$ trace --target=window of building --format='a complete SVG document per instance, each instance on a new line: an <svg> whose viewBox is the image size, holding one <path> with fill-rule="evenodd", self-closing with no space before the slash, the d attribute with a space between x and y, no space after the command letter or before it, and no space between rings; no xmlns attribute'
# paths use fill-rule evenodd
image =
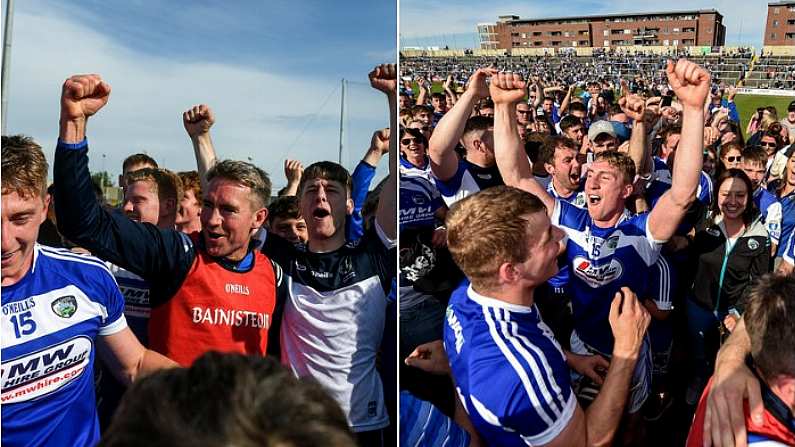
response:
<svg viewBox="0 0 795 447"><path fill-rule="evenodd" d="M542 44L542 42L540 41L535 41L534 44L534 46L541 46Z"/></svg>
<svg viewBox="0 0 795 447"><path fill-rule="evenodd" d="M632 34L632 30L630 29L624 29L623 32L625 34Z"/></svg>
<svg viewBox="0 0 795 447"><path fill-rule="evenodd" d="M679 40L673 40L673 44L674 46L679 45Z"/></svg>
<svg viewBox="0 0 795 447"><path fill-rule="evenodd" d="M583 41L579 41L579 45L582 46L587 46L589 45L589 41L585 40L581 40Z"/></svg>
<svg viewBox="0 0 795 447"><path fill-rule="evenodd" d="M608 40L604 40L603 42L603 46L607 47L610 46L610 41Z"/></svg>
<svg viewBox="0 0 795 447"><path fill-rule="evenodd" d="M541 36L542 34L542 32L533 32L533 36Z"/></svg>
<svg viewBox="0 0 795 447"><path fill-rule="evenodd" d="M578 44L577 41L571 41L571 45L574 47L577 47Z"/></svg>
<svg viewBox="0 0 795 447"><path fill-rule="evenodd" d="M666 38L663 42L663 45L668 46L670 43L671 42L667 39Z"/></svg>
<svg viewBox="0 0 795 447"><path fill-rule="evenodd" d="M680 31L680 29L678 28L673 28L672 32L675 33L679 33Z"/></svg>
<svg viewBox="0 0 795 447"><path fill-rule="evenodd" d="M778 27L779 23L777 20L774 20L772 26L774 27Z"/></svg>
<svg viewBox="0 0 795 447"><path fill-rule="evenodd" d="M567 31L563 33L563 36L566 37L570 37L570 33Z"/></svg>
<svg viewBox="0 0 795 447"><path fill-rule="evenodd" d="M781 8L775 7L773 9L773 14L779 14L779 9Z"/></svg>
<svg viewBox="0 0 795 447"><path fill-rule="evenodd" d="M559 41L552 41L551 44L553 46L560 46L561 42Z"/></svg>
<svg viewBox="0 0 795 447"><path fill-rule="evenodd" d="M777 38L777 34L775 33L771 33L771 39L775 39Z"/></svg>
<svg viewBox="0 0 795 447"><path fill-rule="evenodd" d="M785 36L786 39L795 39L795 33L787 33Z"/></svg>
<svg viewBox="0 0 795 447"><path fill-rule="evenodd" d="M603 35L605 36L608 36L610 32L608 29L606 29L603 31Z"/></svg>
<svg viewBox="0 0 795 447"><path fill-rule="evenodd" d="M695 40L693 39L685 39L681 42L685 45L693 45L695 44Z"/></svg>

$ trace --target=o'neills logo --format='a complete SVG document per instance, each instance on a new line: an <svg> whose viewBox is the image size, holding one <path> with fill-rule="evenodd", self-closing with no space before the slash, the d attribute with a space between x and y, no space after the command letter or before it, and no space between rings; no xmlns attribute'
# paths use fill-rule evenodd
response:
<svg viewBox="0 0 795 447"><path fill-rule="evenodd" d="M226 293L231 294L250 295L248 286L239 284L229 284L229 283L225 285L225 289Z"/></svg>
<svg viewBox="0 0 795 447"><path fill-rule="evenodd" d="M241 327L268 328L270 323L269 318L269 314L242 310L218 308L206 308L197 306L192 308L192 322L198 324L206 324Z"/></svg>
<svg viewBox="0 0 795 447"><path fill-rule="evenodd" d="M2 395L1 399L3 404L21 402L33 399L55 391L81 376L90 361L93 344L90 338L83 336L79 336L35 352L3 362L1 371L2 381Z"/></svg>

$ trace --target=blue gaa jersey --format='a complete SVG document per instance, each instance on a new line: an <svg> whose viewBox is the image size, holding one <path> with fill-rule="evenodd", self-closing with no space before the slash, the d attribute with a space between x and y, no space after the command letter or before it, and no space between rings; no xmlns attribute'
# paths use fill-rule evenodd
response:
<svg viewBox="0 0 795 447"><path fill-rule="evenodd" d="M125 302L124 314L129 327L143 345L148 347L148 324L150 316L151 308L149 297L150 291L150 287L149 283L139 276L131 272L111 263L106 263L114 277L119 287Z"/></svg>
<svg viewBox="0 0 795 447"><path fill-rule="evenodd" d="M504 183L496 164L494 166L487 168L480 167L462 159L459 163L456 173L448 180L442 181L434 177L436 185L448 207L451 207L455 202L489 187L503 185Z"/></svg>
<svg viewBox="0 0 795 447"><path fill-rule="evenodd" d="M764 223L773 244L779 244L781 225L781 208L776 196L762 187L758 187L753 194L753 201L761 215L762 221Z"/></svg>
<svg viewBox="0 0 795 447"><path fill-rule="evenodd" d="M641 297L646 291L649 269L657 261L663 242L654 240L648 230L648 213L632 216L626 211L616 225L610 228L599 228L593 222L587 211L557 199L551 220L551 224L563 229L567 236L566 249L567 261L571 268L569 291L572 297L575 330L582 341L599 351L608 355L612 352L613 338L608 319L609 309L614 295L624 285Z"/></svg>
<svg viewBox="0 0 795 447"><path fill-rule="evenodd" d="M553 182L550 182L546 188L547 192L553 197L569 203L579 208L586 208L586 201L584 189L585 182L581 181L580 186L577 191L576 191L567 197L564 197L558 194L554 187ZM569 281L569 273L570 269L568 263L560 265L558 273L547 281L551 287L559 289L565 287Z"/></svg>
<svg viewBox="0 0 795 447"><path fill-rule="evenodd" d="M556 438L568 424L573 416L577 404L570 382L570 374L563 354L551 331L541 319L537 308L511 304L477 294L471 287L458 287L452 296L447 311L444 332L444 343L459 395L475 428L488 445L509 447L545 444Z"/></svg>
<svg viewBox="0 0 795 447"><path fill-rule="evenodd" d="M123 314L124 301L114 280L104 263L93 257L74 254L68 251L35 245L31 270L16 284L2 287L2 445L14 446L94 446L100 438L96 411L93 370L97 335L111 335L128 327Z"/></svg>
<svg viewBox="0 0 795 447"><path fill-rule="evenodd" d="M399 225L401 231L407 228L433 228L435 224L435 212L444 205L440 194L431 180L427 170L423 171L401 158ZM407 167L403 164L410 165Z"/></svg>
<svg viewBox="0 0 795 447"><path fill-rule="evenodd" d="M779 224L779 228L776 235L779 241L776 256L779 257L783 256L786 247L783 241L787 241L795 228L795 192L792 192L785 196L777 198L777 202L771 205L768 209L768 214L769 218L774 219L778 218Z"/></svg>
<svg viewBox="0 0 795 447"><path fill-rule="evenodd" d="M789 238L789 242L785 245L783 255L783 262L786 262L792 265L795 265L795 237L791 234Z"/></svg>
<svg viewBox="0 0 795 447"><path fill-rule="evenodd" d="M652 208L666 191L671 188L672 180L672 174L664 160L654 156L654 171L649 183L646 188L646 197L649 207ZM696 195L697 200L706 205L711 204L713 195L713 183L709 175L701 170L699 184Z"/></svg>

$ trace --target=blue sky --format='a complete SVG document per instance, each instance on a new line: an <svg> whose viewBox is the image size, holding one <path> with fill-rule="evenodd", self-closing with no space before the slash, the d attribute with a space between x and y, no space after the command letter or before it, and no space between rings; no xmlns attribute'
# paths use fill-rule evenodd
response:
<svg viewBox="0 0 795 447"><path fill-rule="evenodd" d="M724 24L727 28L726 44L732 46L740 44L761 48L767 9L767 1L761 0L668 0L664 2L652 3L629 0L598 1L590 0L512 0L493 2L470 0L449 1L431 0L400 0L400 30L401 46L446 46L462 48L470 48L477 44L476 24L481 22L494 23L499 15L518 15L523 18L562 17L616 13L708 9L717 9L724 17Z"/></svg>
<svg viewBox="0 0 795 447"><path fill-rule="evenodd" d="M312 0L167 2L147 0L112 1L32 0L16 2L8 116L8 132L32 135L51 156L57 134L58 100L63 79L74 73L99 73L114 87L108 106L89 122L88 134L92 150L91 170L108 170L113 178L120 171L123 158L133 152L146 151L171 170L195 169L191 148L181 124L181 112L194 104L207 103L217 112L217 122L213 130L216 148L222 158L245 159L249 157L271 174L275 188L285 183L281 165L285 157L297 158L306 165L319 159L337 159L341 77L349 80L344 164L351 169L365 151L373 130L387 125L386 99L367 84L367 73L379 62L395 62L396 3L389 0L331 2ZM385 159L379 173L385 174Z"/></svg>

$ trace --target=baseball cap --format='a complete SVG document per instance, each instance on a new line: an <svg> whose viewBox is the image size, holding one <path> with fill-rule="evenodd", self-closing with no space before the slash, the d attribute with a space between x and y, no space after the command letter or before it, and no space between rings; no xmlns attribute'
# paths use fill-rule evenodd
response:
<svg viewBox="0 0 795 447"><path fill-rule="evenodd" d="M588 131L588 136L591 141L593 141L601 134L607 134L613 137L613 138L617 138L617 135L613 126L609 121L601 120L596 122L592 123Z"/></svg>
<svg viewBox="0 0 795 447"><path fill-rule="evenodd" d="M794 100L789 104L788 109L788 111L795 111L795 100Z"/></svg>

